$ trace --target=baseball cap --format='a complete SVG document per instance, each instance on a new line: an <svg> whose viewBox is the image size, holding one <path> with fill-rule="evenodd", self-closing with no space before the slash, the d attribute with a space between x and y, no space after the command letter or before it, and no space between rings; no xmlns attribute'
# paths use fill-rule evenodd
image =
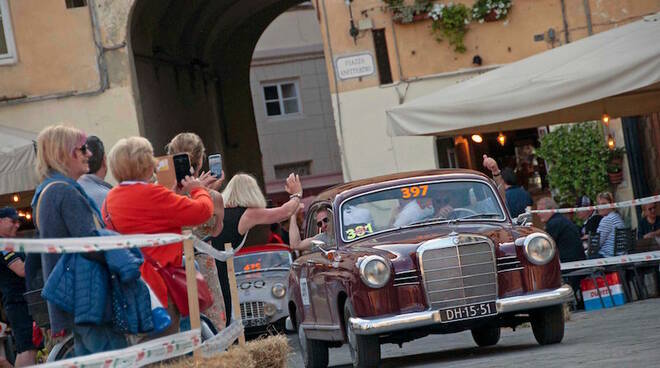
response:
<svg viewBox="0 0 660 368"><path fill-rule="evenodd" d="M3 207L5 208L0 208L0 218L10 218L14 220L18 220L19 219L18 212L12 207Z"/></svg>

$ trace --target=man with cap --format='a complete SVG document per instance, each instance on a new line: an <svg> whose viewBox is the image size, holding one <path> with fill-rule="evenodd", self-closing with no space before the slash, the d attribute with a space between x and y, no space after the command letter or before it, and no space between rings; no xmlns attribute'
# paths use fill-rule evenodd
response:
<svg viewBox="0 0 660 368"><path fill-rule="evenodd" d="M32 341L32 331L33 321L28 311L27 304L23 295L26 291L25 282L25 265L21 254L9 251L1 251L2 255L0 262L0 293L2 293L2 302L10 326L11 326L16 344L17 355L15 363L15 367L27 366L35 364L37 350ZM11 238L16 237L16 233L19 227L19 217L17 211L11 207L0 208L0 238Z"/></svg>
<svg viewBox="0 0 660 368"><path fill-rule="evenodd" d="M103 142L97 136L89 136L86 142L87 148L91 151L92 155L89 159L89 173L83 175L78 179L78 183L82 186L85 191L93 200L99 210L102 209L102 205L108 193L112 187L110 184L104 181L108 170Z"/></svg>

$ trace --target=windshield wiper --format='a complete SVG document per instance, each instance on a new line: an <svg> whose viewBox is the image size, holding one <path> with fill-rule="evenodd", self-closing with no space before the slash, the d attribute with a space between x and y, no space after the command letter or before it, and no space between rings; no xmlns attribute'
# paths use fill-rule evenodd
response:
<svg viewBox="0 0 660 368"><path fill-rule="evenodd" d="M399 228L405 228L405 227L417 225L427 223L439 221L451 221L443 216L438 216L440 217L435 217L417 221L411 223L409 224L403 225Z"/></svg>
<svg viewBox="0 0 660 368"><path fill-rule="evenodd" d="M457 218L456 220L472 219L476 218L485 217L498 217L502 215L499 213L480 213L478 214L474 214L463 217Z"/></svg>

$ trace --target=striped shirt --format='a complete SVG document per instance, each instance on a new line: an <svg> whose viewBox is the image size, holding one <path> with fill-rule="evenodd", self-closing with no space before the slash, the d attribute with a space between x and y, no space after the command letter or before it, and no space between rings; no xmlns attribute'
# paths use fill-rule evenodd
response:
<svg viewBox="0 0 660 368"><path fill-rule="evenodd" d="M600 249L599 254L605 257L609 257L614 256L615 233L615 229L626 227L621 217L616 211L611 212L600 221L597 231L600 235Z"/></svg>

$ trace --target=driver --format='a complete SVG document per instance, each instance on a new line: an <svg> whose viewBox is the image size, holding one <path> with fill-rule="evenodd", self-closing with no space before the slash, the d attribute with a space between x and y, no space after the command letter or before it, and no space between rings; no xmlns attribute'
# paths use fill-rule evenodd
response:
<svg viewBox="0 0 660 368"><path fill-rule="evenodd" d="M294 250L307 251L312 248L312 240L318 240L322 241L326 244L330 244L331 240L328 234L331 229L331 224L332 220L329 211L325 208L321 208L315 213L315 218L318 231L317 235L301 240L300 237L300 233L296 219L296 213L293 214L291 218L289 231L290 241L290 248ZM298 209L300 210L305 206L301 204Z"/></svg>

